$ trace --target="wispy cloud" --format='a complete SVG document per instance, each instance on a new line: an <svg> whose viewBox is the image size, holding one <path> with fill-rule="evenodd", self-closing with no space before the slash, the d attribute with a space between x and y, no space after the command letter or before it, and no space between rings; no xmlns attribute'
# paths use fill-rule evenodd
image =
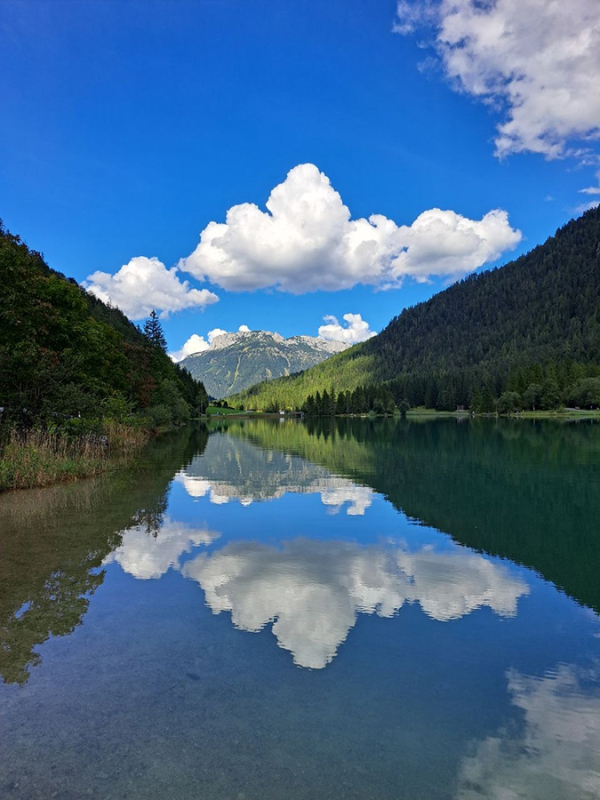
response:
<svg viewBox="0 0 600 800"><path fill-rule="evenodd" d="M591 195L600 195L600 171L596 173L597 185L584 188L580 190L580 193Z"/></svg>
<svg viewBox="0 0 600 800"><path fill-rule="evenodd" d="M574 213L579 214L585 213L587 211L597 207L600 205L600 200L594 200L577 206L573 209Z"/></svg>
<svg viewBox="0 0 600 800"><path fill-rule="evenodd" d="M501 157L520 152L540 153L549 158L589 153L591 143L600 137L600 93L597 88L600 71L600 3L596 0L499 0L490 3L476 0L399 0L394 30L404 36L427 27L432 33L431 44L436 50L446 75L456 88L482 100L503 116L497 128L496 154Z"/></svg>

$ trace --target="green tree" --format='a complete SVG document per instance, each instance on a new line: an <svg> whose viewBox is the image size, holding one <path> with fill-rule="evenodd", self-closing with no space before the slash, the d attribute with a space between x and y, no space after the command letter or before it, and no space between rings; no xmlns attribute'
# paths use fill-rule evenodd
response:
<svg viewBox="0 0 600 800"><path fill-rule="evenodd" d="M549 410L555 409L559 407L561 398L558 383L555 377L552 375L543 382L542 389L541 405L544 409Z"/></svg>
<svg viewBox="0 0 600 800"><path fill-rule="evenodd" d="M497 404L497 410L499 414L509 414L514 413L520 410L522 404L521 397L517 392L505 391L499 398Z"/></svg>
<svg viewBox="0 0 600 800"><path fill-rule="evenodd" d="M143 331L144 335L153 346L157 347L166 352L166 341L161 323L155 310L152 310L150 316L144 324Z"/></svg>
<svg viewBox="0 0 600 800"><path fill-rule="evenodd" d="M496 412L496 405L494 396L489 386L485 386L479 397L478 405L473 409L478 413L490 414Z"/></svg>
<svg viewBox="0 0 600 800"><path fill-rule="evenodd" d="M259 403L267 393L277 391L280 403L299 403L307 396L335 384L338 391L351 392L357 414L372 407L374 396L354 395L356 388L392 383L396 404L406 397L413 406L448 407L468 404L487 385L495 398L510 390L523 395L530 385L544 385L544 404L555 408L558 387L559 400L580 380L597 376L600 362L600 259L598 249L600 238L600 207L565 225L555 235L529 253L499 269L487 270L458 282L425 302L403 310L379 335L338 354L309 370L254 388L252 398Z"/></svg>
<svg viewBox="0 0 600 800"><path fill-rule="evenodd" d="M535 383L530 383L523 393L522 397L523 407L527 409L535 411L541 402L542 390L542 385Z"/></svg>
<svg viewBox="0 0 600 800"><path fill-rule="evenodd" d="M585 408L600 408L600 378L584 378L576 383L574 387L568 393L568 401L570 405Z"/></svg>

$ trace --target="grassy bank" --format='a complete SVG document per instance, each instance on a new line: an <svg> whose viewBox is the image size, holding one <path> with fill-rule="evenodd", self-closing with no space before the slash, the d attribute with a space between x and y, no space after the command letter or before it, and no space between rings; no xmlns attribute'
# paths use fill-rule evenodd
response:
<svg viewBox="0 0 600 800"><path fill-rule="evenodd" d="M74 436L34 429L23 432L11 431L0 451L0 491L41 487L65 481L73 481L93 476L106 471L117 463L118 459L137 450L147 441L149 434L143 429L112 421L106 421L101 435L91 433Z"/></svg>
<svg viewBox="0 0 600 800"><path fill-rule="evenodd" d="M207 409L207 414L210 416L215 416L238 415L245 413L233 408L226 408L210 405L209 405Z"/></svg>
<svg viewBox="0 0 600 800"><path fill-rule="evenodd" d="M487 414L479 413L474 415L478 417L493 417L500 416L504 418L523 419L548 419L563 420L590 419L600 419L600 409L585 410L581 409L560 408L552 410L521 411L508 414L497 415L496 413ZM410 408L406 416L410 418L421 417L463 417L472 415L470 411L439 411L422 407Z"/></svg>

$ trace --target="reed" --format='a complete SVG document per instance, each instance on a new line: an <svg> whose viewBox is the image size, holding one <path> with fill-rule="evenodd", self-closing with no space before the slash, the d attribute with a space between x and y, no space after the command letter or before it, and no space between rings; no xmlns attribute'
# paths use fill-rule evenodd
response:
<svg viewBox="0 0 600 800"><path fill-rule="evenodd" d="M44 486L66 480L74 480L96 474L106 468L107 455L106 446L99 438L90 435L70 439L55 433L36 429L23 432L12 431L2 449L0 460L0 489L17 489Z"/></svg>
<svg viewBox="0 0 600 800"><path fill-rule="evenodd" d="M111 419L106 419L103 424L103 428L107 438L110 450L123 452L130 451L135 451L142 447L149 439L149 431L138 425L132 425L124 423Z"/></svg>
<svg viewBox="0 0 600 800"><path fill-rule="evenodd" d="M33 429L22 432L11 431L0 451L0 490L21 489L46 486L65 481L73 481L96 475L107 470L115 461L115 454L122 460L123 455L136 451L147 441L148 435L143 429L108 420L105 425L105 435L87 434L71 436L42 429Z"/></svg>

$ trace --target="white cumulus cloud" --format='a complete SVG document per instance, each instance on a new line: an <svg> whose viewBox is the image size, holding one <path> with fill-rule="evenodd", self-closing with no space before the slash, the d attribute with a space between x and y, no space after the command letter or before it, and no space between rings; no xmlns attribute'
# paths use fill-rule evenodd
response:
<svg viewBox="0 0 600 800"><path fill-rule="evenodd" d="M433 25L436 48L447 76L457 88L488 103L502 114L495 141L497 156L526 151L540 153L549 158L561 157L589 148L589 141L600 138L600 3L596 0L473 0L399 0L394 30L407 35L422 25Z"/></svg>
<svg viewBox="0 0 600 800"><path fill-rule="evenodd" d="M319 327L318 332L319 337L329 341L337 341L352 344L364 341L376 335L374 331L370 330L369 323L362 319L361 314L346 313L343 318L347 325L340 325L337 318L331 315L324 316L324 321L326 324Z"/></svg>
<svg viewBox="0 0 600 800"><path fill-rule="evenodd" d="M172 360L176 363L191 355L205 351L210 347L209 343L202 335L192 334L186 341L180 350L169 354Z"/></svg>
<svg viewBox="0 0 600 800"><path fill-rule="evenodd" d="M188 281L181 281L178 276L178 267L167 269L159 259L140 256L133 258L113 275L102 271L98 271L89 276L83 285L87 290L103 301L119 308L132 319L140 319L148 316L153 309L162 311L161 317L166 317L169 313L191 308L203 308L218 301L217 295L206 289L197 289L191 288Z"/></svg>
<svg viewBox="0 0 600 800"><path fill-rule="evenodd" d="M240 291L272 287L295 294L311 291L348 289L358 284L397 289L407 276L424 282L433 276L458 277L498 258L503 252L516 247L522 234L509 225L507 212L493 209L480 220L471 220L453 211L434 209L423 212L412 225L399 226L392 220L377 214L354 220L327 177L314 164L303 164L292 169L284 181L272 190L264 211L251 202L233 206L227 213L225 223L212 222L201 232L200 242L192 254L180 261L179 267L201 280L209 280L227 290Z"/></svg>

